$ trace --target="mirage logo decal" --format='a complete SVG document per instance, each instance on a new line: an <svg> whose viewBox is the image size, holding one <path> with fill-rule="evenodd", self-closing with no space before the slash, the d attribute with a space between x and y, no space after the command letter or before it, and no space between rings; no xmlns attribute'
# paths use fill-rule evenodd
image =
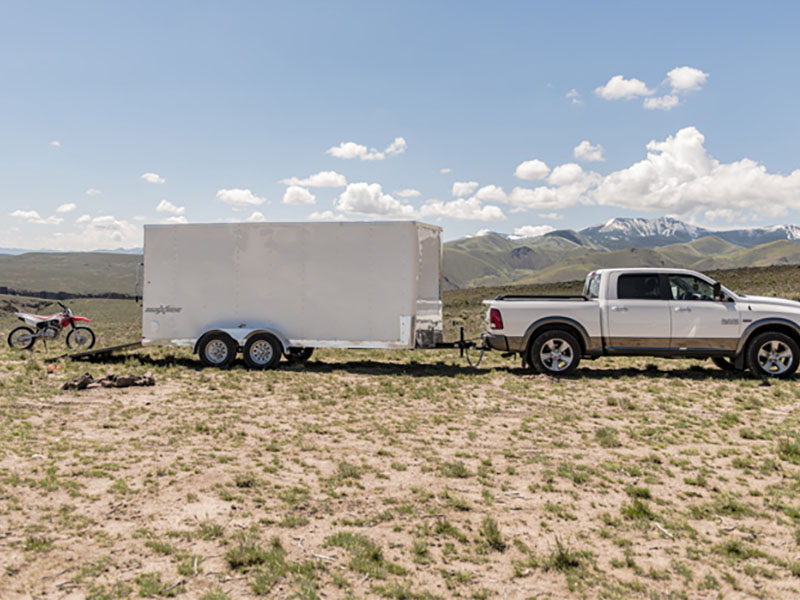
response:
<svg viewBox="0 0 800 600"><path fill-rule="evenodd" d="M157 307L151 307L145 308L145 312L148 313L162 314L171 313L177 313L181 311L183 307L174 307L170 305L161 305Z"/></svg>

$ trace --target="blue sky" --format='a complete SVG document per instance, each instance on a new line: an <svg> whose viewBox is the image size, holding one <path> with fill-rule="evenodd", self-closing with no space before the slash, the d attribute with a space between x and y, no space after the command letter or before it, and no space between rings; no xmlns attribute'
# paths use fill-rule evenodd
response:
<svg viewBox="0 0 800 600"><path fill-rule="evenodd" d="M192 221L416 218L443 225L448 240L486 229L534 234L543 227L580 228L617 216L675 216L714 228L797 222L800 199L797 34L799 3L689 2L654 3L542 2L191 2L4 2L0 33L0 247L83 249L140 246L142 223Z"/></svg>

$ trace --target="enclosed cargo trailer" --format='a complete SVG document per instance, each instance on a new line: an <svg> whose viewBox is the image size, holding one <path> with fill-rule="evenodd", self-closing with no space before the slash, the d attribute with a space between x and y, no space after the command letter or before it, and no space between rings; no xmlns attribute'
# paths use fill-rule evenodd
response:
<svg viewBox="0 0 800 600"><path fill-rule="evenodd" d="M143 343L192 346L206 365L229 366L240 348L250 367L274 367L281 355L302 360L314 348L431 348L442 342L441 262L442 254L441 228L418 222L349 222L345 223L262 223L146 225L144 229L143 306L142 321Z"/></svg>

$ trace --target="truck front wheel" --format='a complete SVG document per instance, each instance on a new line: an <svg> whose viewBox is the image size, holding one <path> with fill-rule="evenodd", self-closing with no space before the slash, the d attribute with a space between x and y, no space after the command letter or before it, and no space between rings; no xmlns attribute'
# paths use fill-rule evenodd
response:
<svg viewBox="0 0 800 600"><path fill-rule="evenodd" d="M747 353L747 364L752 374L761 377L789 378L797 369L800 356L800 349L797 344L791 337L779 332L766 332L757 335L748 346Z"/></svg>
<svg viewBox="0 0 800 600"><path fill-rule="evenodd" d="M273 335L262 333L250 337L244 347L244 359L247 366L253 369L265 369L272 368L279 362L282 352L281 344Z"/></svg>
<svg viewBox="0 0 800 600"><path fill-rule="evenodd" d="M237 350L237 344L231 337L223 333L208 333L200 341L198 345L198 351L201 361L206 367L229 368L233 362L235 358Z"/></svg>
<svg viewBox="0 0 800 600"><path fill-rule="evenodd" d="M543 333L535 338L529 349L528 362L537 372L555 376L562 376L570 374L578 367L581 352L579 343L572 333L561 330L551 330Z"/></svg>

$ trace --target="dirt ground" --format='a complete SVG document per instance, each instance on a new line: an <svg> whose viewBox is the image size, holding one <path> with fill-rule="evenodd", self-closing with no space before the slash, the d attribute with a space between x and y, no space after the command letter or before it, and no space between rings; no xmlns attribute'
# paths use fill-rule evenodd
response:
<svg viewBox="0 0 800 600"><path fill-rule="evenodd" d="M0 361L0 598L134 598L138 597L231 598L791 598L800 596L800 449L797 381L761 385L760 381L718 371L710 363L625 359L584 362L576 377L558 381L521 370L518 364L491 354L479 369L471 369L452 353L319 351L306 365L283 366L272 372L202 370L190 353L155 348L100 364L60 362L50 371L40 355L4 350ZM154 387L61 392L61 383L82 372L154 374Z"/></svg>

